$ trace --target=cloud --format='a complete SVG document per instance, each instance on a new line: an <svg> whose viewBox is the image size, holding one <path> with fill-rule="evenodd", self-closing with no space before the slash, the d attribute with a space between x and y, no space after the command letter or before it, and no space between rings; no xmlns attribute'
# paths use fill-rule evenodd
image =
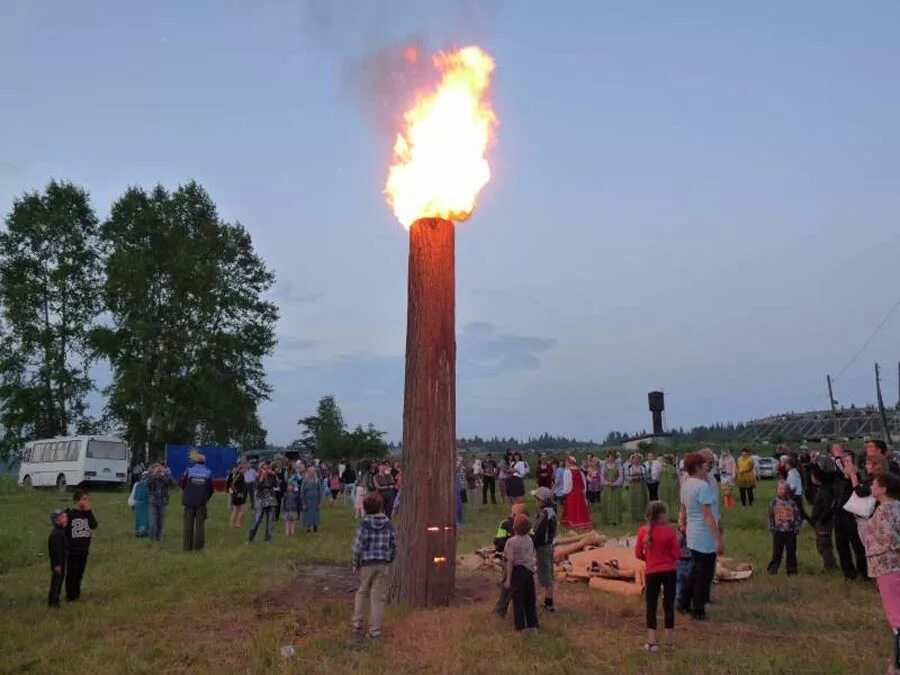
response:
<svg viewBox="0 0 900 675"><path fill-rule="evenodd" d="M306 351L311 349L317 345L319 341L289 336L278 336L277 341L278 339L277 347L278 351Z"/></svg>
<svg viewBox="0 0 900 675"><path fill-rule="evenodd" d="M298 292L294 283L286 278L278 281L274 289L271 293L271 297L274 301L285 304L307 304L315 302L324 297L324 294L319 292L301 293Z"/></svg>
<svg viewBox="0 0 900 675"><path fill-rule="evenodd" d="M498 333L495 325L485 322L474 322L466 325L458 337L458 371L460 380L496 377L512 373L536 370L540 364L540 355L555 347L558 342L554 339Z"/></svg>

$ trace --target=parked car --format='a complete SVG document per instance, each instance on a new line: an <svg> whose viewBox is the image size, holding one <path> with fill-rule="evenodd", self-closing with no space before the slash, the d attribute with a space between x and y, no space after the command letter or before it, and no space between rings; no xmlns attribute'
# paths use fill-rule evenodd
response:
<svg viewBox="0 0 900 675"><path fill-rule="evenodd" d="M756 458L757 476L761 479L774 479L777 474L777 462L774 458L766 457Z"/></svg>

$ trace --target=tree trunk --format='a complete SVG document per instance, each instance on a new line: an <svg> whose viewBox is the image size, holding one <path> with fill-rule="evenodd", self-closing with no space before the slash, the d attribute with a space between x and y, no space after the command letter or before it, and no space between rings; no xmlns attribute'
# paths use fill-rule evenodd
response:
<svg viewBox="0 0 900 675"><path fill-rule="evenodd" d="M455 433L456 375L454 227L451 222L440 219L419 219L410 228L407 337L402 462L402 491L398 540L399 552L394 591L399 600L413 607L448 605L453 596L455 583L456 524Z"/></svg>

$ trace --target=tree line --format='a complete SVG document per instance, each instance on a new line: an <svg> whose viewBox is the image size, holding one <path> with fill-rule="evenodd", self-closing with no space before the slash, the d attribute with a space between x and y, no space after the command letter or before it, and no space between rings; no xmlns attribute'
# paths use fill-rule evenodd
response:
<svg viewBox="0 0 900 675"><path fill-rule="evenodd" d="M716 423L712 425L699 425L686 430L682 427L671 429L669 432L675 442L726 442L739 440L747 437L747 424L728 422L726 423ZM615 446L620 445L631 438L632 436L618 431L612 431L606 436L603 446ZM646 436L648 432L646 430L634 436Z"/></svg>
<svg viewBox="0 0 900 675"><path fill-rule="evenodd" d="M480 452L502 453L508 450L524 450L547 451L595 447L599 446L593 441L580 441L574 438L568 438L564 436L554 436L546 432L536 437L530 437L525 440L520 440L512 437L506 438L499 437L483 438L477 435L469 438L457 438L457 448L473 451Z"/></svg>
<svg viewBox="0 0 900 675"><path fill-rule="evenodd" d="M258 415L258 405L271 393L261 360L273 351L278 311L264 296L274 283L274 274L254 250L250 235L241 224L222 221L209 194L193 180L171 192L159 185L150 190L132 186L115 200L105 221L98 219L86 190L72 183L51 181L44 191L27 193L15 200L0 237L0 458L14 456L28 439L114 429L137 449L148 443L152 457L160 456L166 443L235 443L247 447L263 447L266 436ZM87 396L95 387L91 369L105 361L111 370L111 383L102 390L106 403L99 418L88 414Z"/></svg>

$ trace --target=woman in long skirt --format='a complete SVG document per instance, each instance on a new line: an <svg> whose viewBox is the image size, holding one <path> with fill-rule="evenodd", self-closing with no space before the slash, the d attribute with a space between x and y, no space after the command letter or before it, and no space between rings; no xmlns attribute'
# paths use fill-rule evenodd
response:
<svg viewBox="0 0 900 675"><path fill-rule="evenodd" d="M314 467L310 467L307 471L301 485L301 501L303 512L303 524L306 529L307 533L312 532L317 533L321 518L320 513L320 507L323 493L322 484Z"/></svg>
<svg viewBox="0 0 900 675"><path fill-rule="evenodd" d="M641 461L641 457L637 452L631 455L630 462L625 469L627 489L629 495L627 513L627 523L638 524L644 520L648 501L648 489L646 483L646 471Z"/></svg>
<svg viewBox="0 0 900 675"><path fill-rule="evenodd" d="M609 452L608 457L601 467L601 522L605 525L617 525L621 523L622 501L622 487L624 479L624 474L616 460L614 452Z"/></svg>
<svg viewBox="0 0 900 675"><path fill-rule="evenodd" d="M680 486L678 472L675 466L675 460L673 456L666 456L663 461L660 482L660 500L664 502L667 506L670 521L677 521L680 507Z"/></svg>
<svg viewBox="0 0 900 675"><path fill-rule="evenodd" d="M567 468L571 489L567 492L565 502L565 514L561 522L565 526L577 531L591 530L592 522L586 499L586 487L583 475L574 458L570 456L567 460Z"/></svg>
<svg viewBox="0 0 900 675"><path fill-rule="evenodd" d="M146 537L149 533L149 493L148 484L149 472L143 471L139 481L135 483L128 501L134 512L134 533L136 537Z"/></svg>

